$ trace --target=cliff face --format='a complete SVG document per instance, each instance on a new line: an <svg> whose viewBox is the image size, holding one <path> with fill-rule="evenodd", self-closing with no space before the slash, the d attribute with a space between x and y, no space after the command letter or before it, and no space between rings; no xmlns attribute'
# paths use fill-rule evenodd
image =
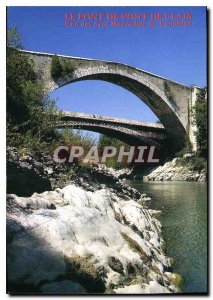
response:
<svg viewBox="0 0 213 300"><path fill-rule="evenodd" d="M13 194L7 196L7 232L8 240L7 253L8 275L8 293L15 293L31 292L49 294L53 293L64 294L101 293L163 293L178 292L173 283L173 275L170 271L170 261L164 254L162 249L163 243L159 221L153 217L153 211L144 208L145 195L139 197L135 190L129 188L129 194L122 198L121 193L111 188L100 188L95 191L88 191L74 184L70 184L63 188L45 192L39 194L35 193L30 197L19 197Z"/></svg>

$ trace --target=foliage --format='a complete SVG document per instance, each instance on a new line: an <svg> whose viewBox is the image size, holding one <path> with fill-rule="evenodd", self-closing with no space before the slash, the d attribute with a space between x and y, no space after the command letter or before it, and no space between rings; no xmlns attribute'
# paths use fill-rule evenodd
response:
<svg viewBox="0 0 213 300"><path fill-rule="evenodd" d="M26 57L22 56L20 52L12 48L8 48L7 51L7 121L16 124L20 124L25 122L29 120L31 111L30 109L31 105L36 102L37 105L41 105L42 95L42 90L39 84L36 85L36 76L31 63Z"/></svg>
<svg viewBox="0 0 213 300"><path fill-rule="evenodd" d="M199 172L203 170L207 171L207 160L206 162L207 154L207 148L208 150L207 141L207 106L208 108L206 97L206 87L199 92L197 96L197 100L194 108L192 112L194 119L194 123L197 127L197 132L196 134L198 151L197 152L193 157L187 158L180 158L179 163L183 165L183 164L188 166L191 170ZM185 146L180 152L176 153L176 156L181 157L183 157L185 153L192 152L192 148L190 143L187 139Z"/></svg>
<svg viewBox="0 0 213 300"><path fill-rule="evenodd" d="M99 142L98 143L101 148L104 148L106 146L112 146L117 147L123 145L124 143L117 139L113 137L108 136L103 134L101 134L99 140Z"/></svg>
<svg viewBox="0 0 213 300"><path fill-rule="evenodd" d="M196 172L200 172L202 171L207 172L207 163L206 159L197 155L195 155L191 157L178 157L178 161L177 159L176 164L178 166L182 166L187 167L191 170Z"/></svg>
<svg viewBox="0 0 213 300"><path fill-rule="evenodd" d="M71 75L72 75L73 71L74 73L75 67L75 63L69 60L64 58L64 60L62 57L61 61L63 72L63 76L66 76L64 77Z"/></svg>
<svg viewBox="0 0 213 300"><path fill-rule="evenodd" d="M12 47L18 49L22 49L23 47L23 46L20 40L20 34L18 30L16 25L14 25L14 26L9 29L8 28L7 35L7 47Z"/></svg>
<svg viewBox="0 0 213 300"><path fill-rule="evenodd" d="M63 143L68 146L82 146L87 149L88 148L89 148L95 144L95 140L90 134L86 133L86 134L81 131L82 130L77 130L76 132L71 128L66 128L61 131L61 139L60 141L63 145Z"/></svg>
<svg viewBox="0 0 213 300"><path fill-rule="evenodd" d="M197 138L198 152L199 156L207 158L207 134L208 136L207 127L207 109L208 107L206 97L206 88L204 88L198 93L196 102L193 113L194 113L195 120L197 127L197 132L196 136Z"/></svg>
<svg viewBox="0 0 213 300"><path fill-rule="evenodd" d="M52 154L54 153L55 149L59 146L64 145L68 147L75 146L82 146L86 151L86 149L90 149L94 144L95 146L96 141L91 135L80 130L73 131L75 130L72 128L66 128L64 129L60 129L56 131L57 136L54 141L53 140L49 148L49 152ZM83 159L84 156L83 155L81 159Z"/></svg>
<svg viewBox="0 0 213 300"><path fill-rule="evenodd" d="M207 171L207 162L205 158L203 157L195 156L191 158L190 158L189 162L189 166L192 170L200 172L200 171L205 170L206 173Z"/></svg>
<svg viewBox="0 0 213 300"><path fill-rule="evenodd" d="M98 142L98 146L100 147L100 150L103 150L105 146L113 146L117 148L118 150L121 146L125 146L126 151L129 151L130 146L119 140L113 137L101 134ZM116 169L125 168L129 166L127 162L125 161L128 160L124 157L122 161L120 162L117 161L117 155L113 156L115 157L110 157L106 159L105 165L110 168L111 167Z"/></svg>
<svg viewBox="0 0 213 300"><path fill-rule="evenodd" d="M16 48L20 46L18 29L13 27L8 30L8 43L9 47L7 47L7 140L8 144L22 148L27 147L30 149L38 150L40 148L47 147L48 141L54 138L55 134L53 127L52 127L59 117L59 114L56 114L56 110L54 101L44 95L42 83L38 79L33 67L33 62L24 55L16 49ZM15 48L10 47L12 44Z"/></svg>
<svg viewBox="0 0 213 300"><path fill-rule="evenodd" d="M75 68L75 64L69 60L62 58L60 58L56 55L55 54L52 58L51 65L51 75L54 80L56 80L62 77L66 77L70 75L74 72Z"/></svg>
<svg viewBox="0 0 213 300"><path fill-rule="evenodd" d="M20 36L16 27L8 29L7 67L7 140L8 144L18 147L20 153L24 153L28 150L36 152L49 152L59 145L63 144L70 145L75 145L89 147L94 144L94 140L89 135L85 135L81 132L74 133L73 130L66 129L59 131L54 130L54 126L62 115L56 110L55 101L44 95L43 88L43 84L39 81L33 68L33 64L29 59L16 49L10 47L11 45L19 49L21 44L19 40ZM55 74L54 76L60 76L60 71L65 74L72 69L72 65L62 60L62 65L57 56L54 56L52 60L51 71Z"/></svg>
<svg viewBox="0 0 213 300"><path fill-rule="evenodd" d="M62 76L62 68L61 64L57 55L55 55L52 57L51 66L51 75L53 79L57 79Z"/></svg>

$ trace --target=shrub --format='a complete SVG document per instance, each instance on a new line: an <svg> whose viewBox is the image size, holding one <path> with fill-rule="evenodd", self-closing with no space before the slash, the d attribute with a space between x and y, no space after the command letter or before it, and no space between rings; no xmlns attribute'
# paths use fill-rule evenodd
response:
<svg viewBox="0 0 213 300"><path fill-rule="evenodd" d="M207 158L207 147L208 149L207 143L207 139L208 135L207 130L207 110L208 106L206 98L206 89L202 89L199 93L197 99L196 104L193 111L195 117L195 121L197 126L197 132L196 136L197 138L198 152L199 156L201 156Z"/></svg>
<svg viewBox="0 0 213 300"><path fill-rule="evenodd" d="M51 75L54 80L56 80L60 78L70 76L74 72L75 68L75 64L71 61L67 59L63 58L60 58L56 55L55 54L52 58L51 65Z"/></svg>
<svg viewBox="0 0 213 300"><path fill-rule="evenodd" d="M190 157L189 166L192 170L197 171L199 172L203 170L207 171L207 160L206 162L205 158L197 156L195 156L191 158Z"/></svg>
<svg viewBox="0 0 213 300"><path fill-rule="evenodd" d="M74 73L75 67L75 63L67 59L63 59L61 60L62 64L62 68L63 72L62 70L63 76L67 77L66 76L72 75L73 71Z"/></svg>
<svg viewBox="0 0 213 300"><path fill-rule="evenodd" d="M62 75L62 70L63 72L62 67L60 61L57 55L55 55L52 57L51 66L51 75L53 79L57 79L61 77Z"/></svg>

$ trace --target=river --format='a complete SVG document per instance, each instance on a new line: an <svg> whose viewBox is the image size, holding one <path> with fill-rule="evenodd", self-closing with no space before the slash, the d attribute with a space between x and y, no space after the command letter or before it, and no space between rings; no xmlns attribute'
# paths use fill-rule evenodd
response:
<svg viewBox="0 0 213 300"><path fill-rule="evenodd" d="M207 271L208 267L207 256L207 187L207 183L189 182L150 182L144 183L140 181L127 181L131 186L137 188L140 192L145 193L153 199L149 204L150 208L163 210L159 219L162 225L162 234L166 244L165 252L170 257L174 257L173 272L180 274L183 278L181 289L183 293L203 293L207 292Z"/></svg>

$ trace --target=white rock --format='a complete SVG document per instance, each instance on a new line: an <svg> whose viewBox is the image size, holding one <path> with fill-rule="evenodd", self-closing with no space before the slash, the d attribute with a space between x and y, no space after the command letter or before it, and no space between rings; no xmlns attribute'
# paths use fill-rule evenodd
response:
<svg viewBox="0 0 213 300"><path fill-rule="evenodd" d="M48 284L43 285L42 291L46 293L52 289L59 290L64 284L66 292L73 288L66 280L59 284L55 282L59 275L66 279L66 262L64 257L86 257L90 263L96 269L103 268L105 275L105 285L107 289L111 283L119 285L120 281L124 280L127 275L127 267L130 263L136 269L143 268L146 264L141 253L152 259L152 263L160 261L168 266L168 260L162 250L162 239L159 235L161 225L158 220L151 216L150 212L135 200L124 201L108 189L102 189L95 192L88 192L72 184L57 190L40 194L34 194L31 198L18 197L12 194L8 199L8 233L11 238L7 248L8 252L8 279L10 283L30 284L36 286L43 280L48 280ZM109 267L108 260L113 257L123 267L123 275ZM144 291L163 291L166 287L158 286L157 282L149 284ZM141 291L137 285L127 288L133 291ZM134 228L144 233L143 239ZM151 252L153 245L159 250ZM122 222L123 218L127 221Z"/></svg>

